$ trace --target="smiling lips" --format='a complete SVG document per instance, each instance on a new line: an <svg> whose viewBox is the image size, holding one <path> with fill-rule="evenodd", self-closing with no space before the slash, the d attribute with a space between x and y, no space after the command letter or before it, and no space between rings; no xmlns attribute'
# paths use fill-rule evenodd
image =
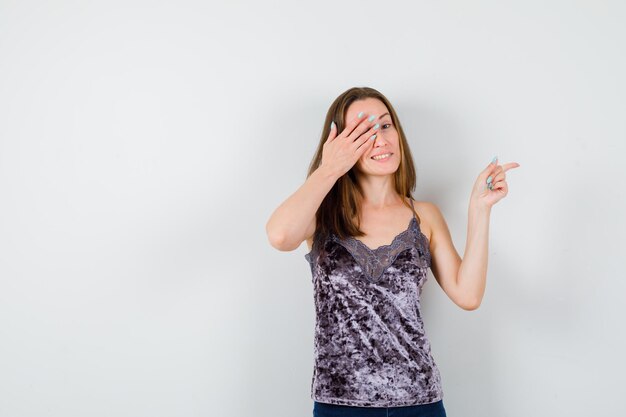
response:
<svg viewBox="0 0 626 417"><path fill-rule="evenodd" d="M373 156L370 158L376 161L383 161L389 159L389 157L393 154L391 153L384 153L386 154L381 154Z"/></svg>

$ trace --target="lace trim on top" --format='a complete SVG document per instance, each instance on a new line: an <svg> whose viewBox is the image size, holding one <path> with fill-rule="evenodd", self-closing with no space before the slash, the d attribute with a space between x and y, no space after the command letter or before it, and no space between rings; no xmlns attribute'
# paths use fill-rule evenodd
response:
<svg viewBox="0 0 626 417"><path fill-rule="evenodd" d="M329 238L343 246L352 255L359 265L368 279L375 281L379 279L387 268L392 265L396 258L405 250L411 247L416 247L421 258L426 261L426 268L431 267L431 254L429 249L430 243L428 239L422 232L416 217L413 215L406 230L395 236L391 243L372 249L359 240L353 237L349 237L342 240L332 232ZM313 270L315 260L319 254L319 249L325 239L321 237L318 233L315 233L314 240L310 252L304 255ZM411 206L414 207L413 200L411 199Z"/></svg>
<svg viewBox="0 0 626 417"><path fill-rule="evenodd" d="M383 245L375 249L371 249L361 241L353 237L348 237L342 240L334 234L331 235L331 239L340 244L348 250L362 269L366 277L373 281L378 281L388 267L391 266L399 254L412 247L414 247L418 250L420 257L426 256L428 264L430 266L430 253L428 249L428 243L423 241L428 239L421 232L415 216L413 216L406 230L395 236L391 243L387 245Z"/></svg>

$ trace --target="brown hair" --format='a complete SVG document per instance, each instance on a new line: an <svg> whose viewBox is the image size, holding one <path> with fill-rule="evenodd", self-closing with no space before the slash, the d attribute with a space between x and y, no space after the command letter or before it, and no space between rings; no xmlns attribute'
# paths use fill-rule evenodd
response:
<svg viewBox="0 0 626 417"><path fill-rule="evenodd" d="M345 118L345 112L353 102L367 98L374 98L380 100L389 110L390 116L399 136L400 164L394 175L395 189L400 196L411 198L416 182L416 175L412 157L406 138L395 110L387 98L377 90L367 87L354 87L345 91L335 99L328 110L320 140L315 154L309 166L307 178L321 165L323 146L330 133L330 124L333 120L336 124L337 132L342 132L346 125ZM348 236L363 236L364 232L360 231L360 204L362 200L362 192L356 179L355 166L339 178L324 199L316 213L316 235L325 236L332 232L342 239ZM413 211L419 221L419 217L408 201L403 198L403 203Z"/></svg>

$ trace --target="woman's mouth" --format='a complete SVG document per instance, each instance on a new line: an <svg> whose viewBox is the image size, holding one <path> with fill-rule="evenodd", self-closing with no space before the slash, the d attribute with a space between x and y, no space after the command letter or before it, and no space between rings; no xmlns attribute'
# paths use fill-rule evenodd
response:
<svg viewBox="0 0 626 417"><path fill-rule="evenodd" d="M372 157L370 158L376 161L385 161L389 159L392 154L393 153L386 153L384 154L380 154Z"/></svg>

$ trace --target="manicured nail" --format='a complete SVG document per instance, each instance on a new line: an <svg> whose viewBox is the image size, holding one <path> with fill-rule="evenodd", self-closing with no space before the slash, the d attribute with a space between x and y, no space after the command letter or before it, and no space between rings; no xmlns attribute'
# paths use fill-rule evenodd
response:
<svg viewBox="0 0 626 417"><path fill-rule="evenodd" d="M371 136L370 139L370 140L374 140L375 139L377 135L375 134Z"/></svg>
<svg viewBox="0 0 626 417"><path fill-rule="evenodd" d="M494 156L494 157L491 162L493 165L497 160L497 156Z"/></svg>
<svg viewBox="0 0 626 417"><path fill-rule="evenodd" d="M359 112L357 116L359 119L363 117L364 113L365 112L360 111L362 112Z"/></svg>
<svg viewBox="0 0 626 417"><path fill-rule="evenodd" d="M490 184L492 181L492 176L489 176L487 179L487 183Z"/></svg>
<svg viewBox="0 0 626 417"><path fill-rule="evenodd" d="M374 125L373 129L376 130L379 128L379 123L378 123Z"/></svg>
<svg viewBox="0 0 626 417"><path fill-rule="evenodd" d="M369 122L373 121L376 117L375 115L371 115L368 119L368 121L371 121Z"/></svg>
<svg viewBox="0 0 626 417"><path fill-rule="evenodd" d="M335 126L335 125L334 121L331 121L331 131Z"/></svg>

